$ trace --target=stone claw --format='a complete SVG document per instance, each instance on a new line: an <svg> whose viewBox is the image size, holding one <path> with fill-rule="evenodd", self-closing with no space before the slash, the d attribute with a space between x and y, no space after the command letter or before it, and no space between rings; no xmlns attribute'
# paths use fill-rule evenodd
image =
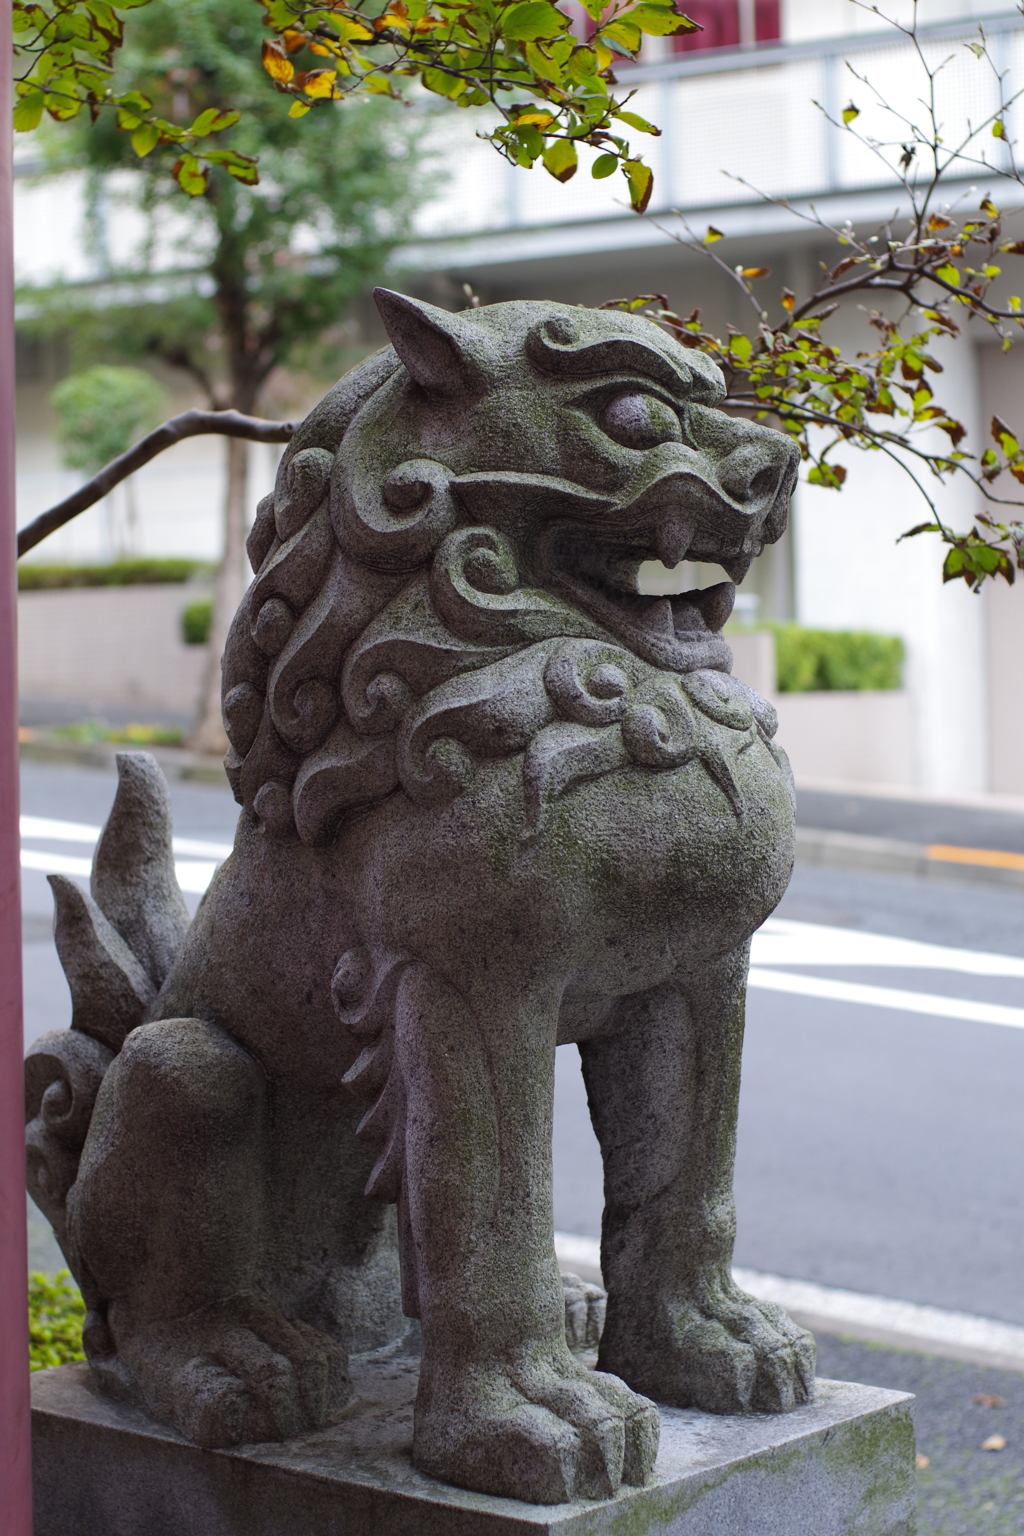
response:
<svg viewBox="0 0 1024 1536"><path fill-rule="evenodd" d="M278 1441L334 1423L350 1394L345 1352L336 1342L299 1320L289 1320L257 1298L242 1294L179 1318L141 1328L120 1351L150 1412L201 1446L212 1448L269 1440Z"/></svg>
<svg viewBox="0 0 1024 1536"><path fill-rule="evenodd" d="M729 1285L713 1296L662 1310L663 1327L658 1336L630 1340L605 1337L599 1357L600 1368L613 1372L660 1403L680 1407L694 1407L717 1414L786 1412L814 1397L815 1347L813 1336L795 1323L781 1307L756 1299Z"/></svg>
<svg viewBox="0 0 1024 1536"><path fill-rule="evenodd" d="M413 1457L416 1466L440 1480L480 1492L543 1504L613 1497L623 1482L641 1486L651 1474L657 1450L659 1429L658 1409L613 1377L586 1369L570 1356L522 1371L497 1368L461 1374L442 1392L422 1388L417 1402Z"/></svg>

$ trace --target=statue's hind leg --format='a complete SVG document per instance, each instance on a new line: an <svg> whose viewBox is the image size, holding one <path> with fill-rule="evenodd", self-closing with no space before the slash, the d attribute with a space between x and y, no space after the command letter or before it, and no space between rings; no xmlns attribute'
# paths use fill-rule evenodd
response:
<svg viewBox="0 0 1024 1536"><path fill-rule="evenodd" d="M744 1015L747 951L745 946L699 973L619 1002L613 1035L580 1045L592 1117L604 1156L605 1184L602 1261L609 1302L599 1364L661 1403L720 1412L783 1411L808 1398L814 1389L814 1340L779 1308L739 1292L731 1273L735 1218L732 1185Z"/></svg>
<svg viewBox="0 0 1024 1536"><path fill-rule="evenodd" d="M414 1461L424 1471L467 1488L543 1503L612 1495L622 1481L643 1483L655 1459L658 1420L654 1407L606 1375L587 1370L566 1348L563 1292L554 1255L551 1192L551 1134L557 995L523 981L524 963L513 976L475 964L454 986L424 964L409 966L400 982L394 1012L393 1071L372 1118L391 1123L377 1179L398 1176L406 1308L422 1317L423 1355L415 1418Z"/></svg>
<svg viewBox="0 0 1024 1536"><path fill-rule="evenodd" d="M85 1332L89 1360L108 1388L128 1395L199 1443L210 1446L279 1438L329 1422L346 1399L347 1377L344 1353L332 1340L302 1323L286 1320L259 1292L267 1149L267 1090L263 1072L250 1055L223 1031L194 1019L171 1019L133 1030L103 1081L68 1207L71 1243L105 1308Z"/></svg>

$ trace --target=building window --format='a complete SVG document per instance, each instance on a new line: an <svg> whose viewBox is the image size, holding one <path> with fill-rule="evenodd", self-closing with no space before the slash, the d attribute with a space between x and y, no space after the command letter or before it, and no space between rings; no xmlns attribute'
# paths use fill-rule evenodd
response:
<svg viewBox="0 0 1024 1536"><path fill-rule="evenodd" d="M780 0L720 0L681 0L681 8L691 19L702 25L703 31L671 39L674 51L680 53L709 49L738 47L743 42L765 42L780 39ZM749 29L751 19L754 23L755 37L742 35Z"/></svg>

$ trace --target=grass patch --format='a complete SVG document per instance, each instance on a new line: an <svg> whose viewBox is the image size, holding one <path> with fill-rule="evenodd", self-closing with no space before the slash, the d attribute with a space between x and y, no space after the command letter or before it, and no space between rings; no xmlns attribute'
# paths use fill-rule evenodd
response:
<svg viewBox="0 0 1024 1536"><path fill-rule="evenodd" d="M138 723L130 723L121 727L109 727L97 722L90 722L54 727L52 734L63 739L87 744L112 743L136 746L180 746L184 742L185 732L180 728Z"/></svg>

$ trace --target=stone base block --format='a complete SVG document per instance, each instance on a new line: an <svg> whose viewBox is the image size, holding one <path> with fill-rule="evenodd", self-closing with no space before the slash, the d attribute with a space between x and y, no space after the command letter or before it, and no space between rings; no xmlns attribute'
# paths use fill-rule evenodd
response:
<svg viewBox="0 0 1024 1536"><path fill-rule="evenodd" d="M417 1364L413 1359L353 1361L356 1392L341 1424L282 1444L264 1444L223 1451L202 1451L133 1409L99 1395L85 1366L68 1366L33 1377L35 1536L546 1536L913 1536L915 1495L914 1436L910 1395L821 1379L814 1403L782 1416L721 1417L690 1410L663 1409L657 1471L648 1487L624 1490L613 1500L543 1507L453 1489L415 1471L410 1459Z"/></svg>

